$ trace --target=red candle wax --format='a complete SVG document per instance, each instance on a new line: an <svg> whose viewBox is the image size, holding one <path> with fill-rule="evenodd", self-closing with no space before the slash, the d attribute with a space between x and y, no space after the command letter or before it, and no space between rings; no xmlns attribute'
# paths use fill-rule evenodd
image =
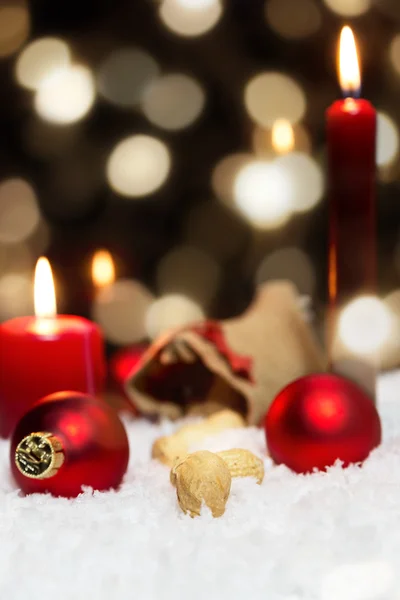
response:
<svg viewBox="0 0 400 600"><path fill-rule="evenodd" d="M98 327L88 320L74 316L59 315L51 319L45 320L34 317L24 317L12 319L0 325L0 435L7 438L21 417L40 398L54 392L68 390L93 394L102 392L105 376L105 366L102 336Z"/></svg>
<svg viewBox="0 0 400 600"><path fill-rule="evenodd" d="M327 111L330 201L329 251L329 291L330 307L334 309L361 293L374 293L376 284L376 243L375 220L375 155L376 133L376 112L368 100L347 98L334 103Z"/></svg>

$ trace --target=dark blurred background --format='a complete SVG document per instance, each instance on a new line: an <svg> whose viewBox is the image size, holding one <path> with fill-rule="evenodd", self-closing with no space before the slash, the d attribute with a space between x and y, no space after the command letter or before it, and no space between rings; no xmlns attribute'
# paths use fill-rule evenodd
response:
<svg viewBox="0 0 400 600"><path fill-rule="evenodd" d="M323 311L326 298L327 203L325 185L324 111L340 94L336 71L337 41L342 24L350 23L356 34L362 63L363 93L378 109L378 216L380 296L395 292L400 274L398 129L400 88L400 2L396 0L116 0L49 1L1 0L0 5L0 176L0 320L32 312L32 271L39 255L48 255L56 278L59 310L95 317L104 328L108 341L116 345L133 343L168 326L206 314L219 319L240 313L249 303L257 283L276 277L292 278L302 294L311 295L317 312ZM109 252L98 255L93 282L92 257L101 249Z"/></svg>

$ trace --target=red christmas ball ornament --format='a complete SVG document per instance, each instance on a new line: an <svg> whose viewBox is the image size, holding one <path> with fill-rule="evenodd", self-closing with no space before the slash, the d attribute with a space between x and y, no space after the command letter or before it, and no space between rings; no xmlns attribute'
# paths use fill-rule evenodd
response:
<svg viewBox="0 0 400 600"><path fill-rule="evenodd" d="M45 397L38 402L24 416L17 425L12 437L10 458L12 472L17 483L25 493L49 492L55 496L76 497L82 490L83 484L99 491L118 487L127 469L129 454L128 438L125 429L116 412L102 400L88 395L75 392L59 392Z"/></svg>
<svg viewBox="0 0 400 600"><path fill-rule="evenodd" d="M294 471L300 473L310 472L315 469L322 470L334 464L337 459L343 460L344 466L365 460L369 454L381 441L381 427L379 415L370 397L351 381L333 374L313 374L301 378L291 383L278 394L270 407L265 419L265 432L270 455L276 464L284 464Z"/></svg>

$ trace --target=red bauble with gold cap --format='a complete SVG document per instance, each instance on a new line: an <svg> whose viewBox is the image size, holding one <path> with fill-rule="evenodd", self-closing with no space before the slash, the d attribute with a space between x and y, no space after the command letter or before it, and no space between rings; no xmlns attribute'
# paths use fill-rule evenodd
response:
<svg viewBox="0 0 400 600"><path fill-rule="evenodd" d="M129 457L129 447L126 431L116 412L102 400L88 395L75 392L60 392L48 396L39 401L19 422L12 436L10 460L13 474L18 486L26 493L49 492L55 496L76 497L82 490L82 486L89 486L96 490L105 490L118 487L126 471Z"/></svg>
<svg viewBox="0 0 400 600"><path fill-rule="evenodd" d="M278 394L267 413L264 423L269 454L276 464L284 464L294 471L300 473L310 472L316 469L322 470L334 464L337 459L343 460L344 466L364 461L370 453L381 441L381 429L380 418L373 402L367 394L351 381L333 374L313 374L301 378L291 383Z"/></svg>

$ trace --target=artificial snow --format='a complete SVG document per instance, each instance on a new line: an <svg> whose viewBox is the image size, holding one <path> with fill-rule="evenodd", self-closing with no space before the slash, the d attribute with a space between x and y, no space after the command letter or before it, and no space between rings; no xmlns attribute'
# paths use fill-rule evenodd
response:
<svg viewBox="0 0 400 600"><path fill-rule="evenodd" d="M149 600L400 600L400 371L380 377L379 386L379 408L383 424L384 440L362 467L353 466L345 470L338 465L325 472L299 477L283 466L275 467L265 455L264 433L254 428L230 431L208 440L202 447L215 451L235 447L247 448L265 458L266 476L260 487L251 479L234 480L225 515L215 520L206 508L201 517L192 519L181 512L176 500L176 493L169 481L169 469L149 459L154 438L172 432L177 425L165 422L158 426L142 420L126 421L131 445L131 460L124 483L118 492L97 493L87 490L75 500L59 499L44 495L22 496L15 487L9 472L8 442L0 442L0 548L0 600Z"/></svg>

